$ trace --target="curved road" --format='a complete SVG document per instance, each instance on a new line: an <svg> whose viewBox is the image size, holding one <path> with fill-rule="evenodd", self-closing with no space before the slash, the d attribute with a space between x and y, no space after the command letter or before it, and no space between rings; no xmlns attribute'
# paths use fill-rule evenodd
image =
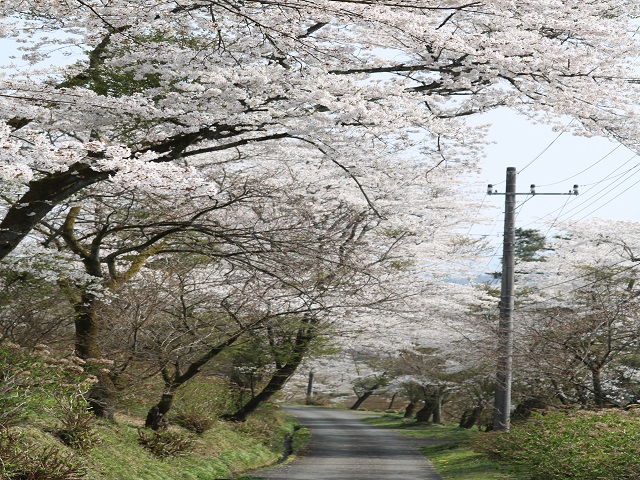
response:
<svg viewBox="0 0 640 480"><path fill-rule="evenodd" d="M391 479L414 480L440 480L430 463L419 451L418 447L429 443L429 440L421 440L405 436L390 430L373 427L359 420L363 414L349 411L304 407L287 407L287 411L298 418L301 423L311 429L312 435L309 452L301 458L290 463L252 474L254 479L311 480L385 480Z"/></svg>

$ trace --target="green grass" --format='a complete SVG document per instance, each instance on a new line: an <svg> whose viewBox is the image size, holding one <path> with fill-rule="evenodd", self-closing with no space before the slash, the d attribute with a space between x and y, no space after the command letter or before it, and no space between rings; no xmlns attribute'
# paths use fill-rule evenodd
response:
<svg viewBox="0 0 640 480"><path fill-rule="evenodd" d="M508 434L497 436L493 442L487 442L482 446L487 453L497 458L504 459L524 469L535 470L537 478L541 480L590 480L599 479L636 480L640 479L640 447L637 442L640 437L640 412L628 412L616 409L588 410L558 409L534 413L528 422L514 424Z"/></svg>
<svg viewBox="0 0 640 480"><path fill-rule="evenodd" d="M90 457L92 465L87 480L164 480L168 479L205 480L220 478L230 478L244 471L275 463L280 459L283 449L283 443L286 433L293 430L293 422L284 419L284 415L269 413L269 420L260 417L252 418L242 425L219 422L210 430L201 435L196 435L177 428L182 434L192 436L196 442L195 447L190 454L178 457L160 459L155 457L139 445L136 425L121 423L117 425L105 424L99 429L104 442L93 450ZM265 425L271 425L270 431Z"/></svg>
<svg viewBox="0 0 640 480"><path fill-rule="evenodd" d="M142 428L145 445L141 443L140 428L144 425L147 409L161 396L158 387L151 382L143 388L123 390L118 406L115 423L95 419L89 415L83 395L89 387L75 370L68 370L65 363L53 363L36 358L16 347L4 345L0 350L0 370L5 378L14 379L15 383L0 381L0 479L21 478L37 480L121 480L213 479L231 478L243 472L276 463L283 456L285 436L293 432L296 422L269 403L250 416L246 422L233 423L221 421L219 417L233 397L226 384L214 378L204 377L197 378L181 392L169 416L169 430L160 435ZM184 427L194 427L194 422L211 427L199 435ZM180 411L192 421L178 422Z"/></svg>
<svg viewBox="0 0 640 480"><path fill-rule="evenodd" d="M300 455L305 453L307 451L308 445L311 439L311 435L310 430L306 427L299 426L293 433L292 442L292 453L291 457L293 458Z"/></svg>
<svg viewBox="0 0 640 480"><path fill-rule="evenodd" d="M171 430L193 439L195 443L192 451L176 457L157 458L139 443L138 429L144 422L143 418L118 416L116 423L100 421L93 427L99 439L99 443L86 452L76 451L63 445L50 432L35 425L17 428L27 441L34 445L54 447L62 453L82 462L86 468L85 480L165 480L169 479L202 480L233 478L243 472L276 463L282 457L285 434L293 431L295 423L281 412L269 410L257 414L240 425L219 421L210 430L199 436L177 426L170 426Z"/></svg>
<svg viewBox="0 0 640 480"><path fill-rule="evenodd" d="M413 437L433 441L433 445L421 447L421 451L433 464L437 472L446 480L525 480L531 478L530 475L518 474L509 466L490 459L472 448L473 441L478 441L486 434L475 429L462 429L453 424L435 425L428 424L424 425L404 420L401 415L391 414L387 414L363 419L367 423L384 428L396 429L400 433Z"/></svg>

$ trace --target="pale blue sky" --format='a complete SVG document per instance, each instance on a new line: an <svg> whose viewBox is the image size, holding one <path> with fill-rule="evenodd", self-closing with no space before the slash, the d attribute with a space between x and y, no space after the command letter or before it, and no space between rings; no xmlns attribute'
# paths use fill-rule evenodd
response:
<svg viewBox="0 0 640 480"><path fill-rule="evenodd" d="M536 184L538 193L568 192L575 183L580 186L578 196L518 196L519 209L518 220L519 226L533 228L543 225L544 220L555 221L557 225L593 217L599 217L621 220L640 221L640 213L636 206L640 198L640 158L624 146L603 137L579 137L567 132L560 134L548 126L531 123L524 117L503 108L483 116L487 123L491 123L490 139L495 142L487 148L487 157L480 162L484 170L480 176L482 182L480 195L484 195L488 183L495 184L498 191L503 192L507 167L517 167L517 192L528 192L530 184ZM505 201L503 195L485 198L485 204L499 206Z"/></svg>

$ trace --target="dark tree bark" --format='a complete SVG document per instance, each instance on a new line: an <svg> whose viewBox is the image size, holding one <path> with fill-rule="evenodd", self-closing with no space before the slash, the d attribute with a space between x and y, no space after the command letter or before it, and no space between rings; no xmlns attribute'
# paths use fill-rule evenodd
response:
<svg viewBox="0 0 640 480"><path fill-rule="evenodd" d="M308 381L306 393L305 404L309 405L312 404L313 391L314 377L314 372L310 370L308 377Z"/></svg>
<svg viewBox="0 0 640 480"><path fill-rule="evenodd" d="M474 408L465 410L462 415L459 424L459 428L469 429L476 425L479 420L481 415L484 410L484 406L475 406Z"/></svg>
<svg viewBox="0 0 640 480"><path fill-rule="evenodd" d="M597 408L605 408L607 401L606 396L602 386L601 377L601 372L600 368L593 368L592 366L591 371L593 392L594 396L594 401Z"/></svg>
<svg viewBox="0 0 640 480"><path fill-rule="evenodd" d="M86 187L108 179L117 172L112 170L106 171L94 171L88 164L79 162L70 166L68 170L63 172L56 172L30 182L27 192L9 209L0 223L0 261L10 254L27 236L39 222L61 202L71 197ZM216 125L212 127L204 127L198 131L178 134L153 145L149 145L132 152L133 156L152 151L162 155L154 161L160 163L173 161L181 156L187 148L205 141L231 139L243 133L243 129L238 129L228 125ZM243 139L223 145L192 151L187 154L191 155L232 148L252 142L285 138L290 135L286 133L278 133L257 138ZM104 158L104 152L94 152L87 156L94 158ZM29 118L18 121L15 126L19 128L30 122Z"/></svg>
<svg viewBox="0 0 640 480"><path fill-rule="evenodd" d="M167 424L166 417L160 413L158 406L155 406L148 412L145 423L145 428L149 428L153 430L157 430L166 429L168 425Z"/></svg>
<svg viewBox="0 0 640 480"><path fill-rule="evenodd" d="M227 348L234 344L247 329L247 327L235 333L224 342L212 348L189 365L186 371L182 372L179 364L175 363L173 372L170 372L168 367L163 368L162 373L164 384L164 389L161 398L158 403L149 410L145 424L149 423L153 423L153 419L160 415L163 419L164 427L167 423L166 418L173 405L175 394L179 387L183 385L198 374L203 366ZM152 425L147 428L153 428Z"/></svg>
<svg viewBox="0 0 640 480"><path fill-rule="evenodd" d="M393 408L393 405L398 394L397 392L394 392L391 399L390 400L389 404L387 409L390 410Z"/></svg>
<svg viewBox="0 0 640 480"><path fill-rule="evenodd" d="M352 410L356 410L376 391L380 386L381 385L377 384L372 387L371 388L366 390L362 395L358 397L354 404L349 408Z"/></svg>
<svg viewBox="0 0 640 480"><path fill-rule="evenodd" d="M0 224L0 259L4 258L15 249L39 222L58 204L88 186L104 180L115 172L100 172L92 170L88 165L79 163L71 166L66 172L57 172L40 179L32 180L26 193L7 212Z"/></svg>
<svg viewBox="0 0 640 480"><path fill-rule="evenodd" d="M75 354L85 360L100 359L102 355L99 344L100 332L100 322L98 316L99 298L94 294L80 286L75 293L73 288L69 288L69 298L74 310L75 342ZM69 248L82 259L86 273L96 278L102 279L102 268L99 256L99 245L94 245L88 250L81 246L74 234L74 226L81 207L75 206L70 209L61 231L62 237ZM113 421L117 392L114 380L114 376L110 373L100 370L97 375L98 382L92 386L88 393L87 398L91 411L98 417Z"/></svg>
<svg viewBox="0 0 640 480"><path fill-rule="evenodd" d="M276 370L269 382L262 390L262 391L252 398L234 413L229 415L222 415L223 419L236 422L243 421L261 405L266 402L276 393L281 390L287 381L293 374L301 363L307 352L314 337L317 320L309 317L306 317L301 320L301 325L298 329L295 339L285 364L276 359Z"/></svg>
<svg viewBox="0 0 640 480"><path fill-rule="evenodd" d="M275 372L271 379L268 383L257 395L252 398L234 413L230 415L223 416L224 419L232 421L243 421L261 405L266 402L276 393L281 390L285 383L293 374L302 361L302 357L299 361L291 361L286 364Z"/></svg>
<svg viewBox="0 0 640 480"><path fill-rule="evenodd" d="M404 418L408 418L412 416L414 412L416 406L415 402L410 402L406 407L405 409Z"/></svg>
<svg viewBox="0 0 640 480"><path fill-rule="evenodd" d="M420 423L427 423L433 415L433 423L441 423L441 413L442 397L443 395L441 387L431 385L423 387L424 395L424 407L416 413L416 421Z"/></svg>
<svg viewBox="0 0 640 480"><path fill-rule="evenodd" d="M98 301L94 295L89 293L83 292L73 306L75 313L75 352L78 357L86 360L92 358L96 359L102 357L98 343L99 335L99 320L97 316L97 307Z"/></svg>
<svg viewBox="0 0 640 480"><path fill-rule="evenodd" d="M111 373L101 372L96 375L98 382L93 385L87 394L87 401L90 409L96 417L105 419L112 422L114 421L114 417L117 394L117 390Z"/></svg>
<svg viewBox="0 0 640 480"><path fill-rule="evenodd" d="M416 412L416 421L419 423L427 423L430 419L434 412L436 408L436 403L431 399L426 399L423 408Z"/></svg>

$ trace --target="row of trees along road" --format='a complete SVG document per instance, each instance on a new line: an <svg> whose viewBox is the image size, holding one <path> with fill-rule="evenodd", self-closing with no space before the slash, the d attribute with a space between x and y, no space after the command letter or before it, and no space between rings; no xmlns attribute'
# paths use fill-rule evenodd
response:
<svg viewBox="0 0 640 480"><path fill-rule="evenodd" d="M569 226L547 238L538 230L518 229L516 237L517 290L513 396L516 409L511 413L514 421L528 417L533 409L552 406L577 407L632 407L640 402L640 338L638 276L638 223L594 220ZM495 281L475 287L486 292L494 301L479 302L471 297L458 297L458 304L466 306L459 310L437 309L436 303L421 313L427 316L420 336L408 325L396 320L386 334L388 342L381 342L375 329L361 329L358 340L332 357L313 360L306 367L315 371L315 390L317 397L356 395L355 409L374 394L387 399L389 408L406 407L406 416L415 414L417 420L439 422L443 413L460 419L460 427L470 428L476 425L491 428L496 342L496 301L500 293ZM405 403L393 402L398 395ZM427 332L423 329L427 321L431 329Z"/></svg>
<svg viewBox="0 0 640 480"><path fill-rule="evenodd" d="M230 417L241 419L283 385L322 332L325 339L336 319L369 322L381 308L385 317L419 311L421 301L437 302L436 281L464 264L477 245L455 233L460 225L474 219L459 178L474 169L483 144L483 128L466 126L465 119L504 105L552 123L569 114L575 133L608 135L635 149L637 137L634 67L639 45L630 32L638 7L632 3L606 2L497 2L365 1L235 1L7 0L0 5L0 34L16 44L20 57L4 67L0 95L0 176L1 180L0 257L3 269L3 337L29 343L34 337L103 366L90 398L95 412L111 418L116 393L134 364L160 373L165 390L156 408L166 414L177 390L219 354L245 341L258 341L268 353L270 380ZM10 292L41 292L28 301ZM65 61L52 57L62 51Z"/></svg>

